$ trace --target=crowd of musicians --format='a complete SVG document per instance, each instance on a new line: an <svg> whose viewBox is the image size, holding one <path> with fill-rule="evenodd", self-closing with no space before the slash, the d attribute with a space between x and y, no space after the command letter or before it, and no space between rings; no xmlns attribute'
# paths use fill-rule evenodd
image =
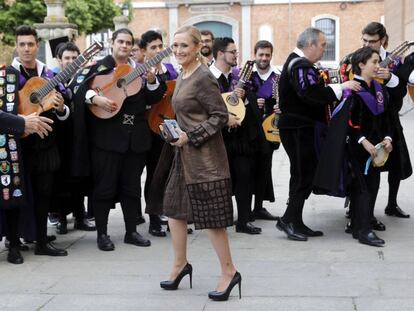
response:
<svg viewBox="0 0 414 311"><path fill-rule="evenodd" d="M161 282L161 288L176 289L184 275L192 276L192 267L186 260L186 237L193 229L208 229L210 239L220 260L222 273L217 290L209 293L211 299L224 300L241 279L232 262L226 228L233 225L233 195L236 206L235 232L259 235L263 230L254 224L255 219L274 221L290 240L303 241L325 234L306 226L302 211L311 193L344 197L349 203L349 221L345 230L361 243L381 247L386 243L374 231L385 231L386 226L375 218L374 209L382 171L388 171L389 196L385 212L388 216L409 217L397 204L399 182L411 176L412 170L399 114L408 86L414 82L414 55L393 55L386 51L388 35L382 24L371 22L362 31L361 48L347 56L338 72L340 78L333 83L326 71L317 66L323 55L327 44L325 34L317 28L307 28L298 37L296 47L286 60L281 71L271 65L274 46L263 39L254 45L254 63L238 64L238 47L230 37L215 38L211 31L185 27L175 33L171 48L175 58L174 66L161 58L166 45L160 33L150 30L137 39L129 29L119 29L113 33L111 42L112 54L101 59L87 62L73 42L63 42L53 49L60 67L51 70L37 59L39 43L36 31L27 25L16 29L16 56L11 65L0 67L0 236L6 237L7 261L16 264L23 263L22 250L29 250L28 243L35 243L35 255L66 256L68 252L52 243L56 236L47 234L48 213L53 211L59 215L56 233L68 234L67 214L73 213L75 230L97 231L97 247L103 251L112 251L116 248L108 233L109 214L118 202L121 206L125 225L124 243L145 247L152 243L137 231L137 225L144 223L142 201L149 216L149 235L167 237L165 222L167 216L175 254L173 269L168 281ZM281 217L273 216L263 205L264 201L275 202L272 174L272 154L282 143L290 161L290 176L287 208ZM26 105L23 91L38 76L49 82L62 72L65 79L44 95L38 106L46 99L53 109L24 114L21 106ZM173 114L178 124L177 140L167 141L149 126L151 110L165 100ZM232 110L228 96L241 102L242 116ZM104 87L121 89L120 96L111 97ZM261 123L270 118L274 129L266 130ZM370 162L385 154L385 160L378 166ZM71 76L65 74L75 64L80 65ZM145 187L141 190L141 177L146 167ZM126 77L132 72L140 74L129 81ZM89 205L85 212L85 196Z"/></svg>

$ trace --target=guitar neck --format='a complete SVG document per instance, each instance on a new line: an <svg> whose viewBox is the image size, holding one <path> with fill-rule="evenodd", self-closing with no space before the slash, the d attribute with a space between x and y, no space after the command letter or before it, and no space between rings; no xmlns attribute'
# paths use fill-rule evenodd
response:
<svg viewBox="0 0 414 311"><path fill-rule="evenodd" d="M126 84L128 84L149 70L150 70L150 68L159 63L166 57L170 54L172 53L172 51L171 47L168 47L168 48L158 54L146 62L139 66L127 75L124 77Z"/></svg>
<svg viewBox="0 0 414 311"><path fill-rule="evenodd" d="M86 60L83 55L80 55L74 62L69 65L62 71L55 76L45 84L42 88L38 90L39 95L43 98L45 96L55 88L59 83L63 83L69 80L76 72Z"/></svg>

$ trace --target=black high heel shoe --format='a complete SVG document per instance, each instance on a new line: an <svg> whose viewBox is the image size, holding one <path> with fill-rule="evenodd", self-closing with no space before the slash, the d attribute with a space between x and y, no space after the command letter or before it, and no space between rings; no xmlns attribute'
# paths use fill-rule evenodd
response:
<svg viewBox="0 0 414 311"><path fill-rule="evenodd" d="M208 297L213 300L216 301L224 301L228 300L228 298L234 286L238 284L239 288L239 299L241 299L241 284L242 278L240 273L236 272L228 286L226 290L221 292L215 291L209 292Z"/></svg>
<svg viewBox="0 0 414 311"><path fill-rule="evenodd" d="M177 290L178 287L180 283L184 276L188 274L190 279L190 288L192 288L192 268L191 264L187 263L183 268L181 271L173 281L169 280L160 282L160 287L166 290Z"/></svg>

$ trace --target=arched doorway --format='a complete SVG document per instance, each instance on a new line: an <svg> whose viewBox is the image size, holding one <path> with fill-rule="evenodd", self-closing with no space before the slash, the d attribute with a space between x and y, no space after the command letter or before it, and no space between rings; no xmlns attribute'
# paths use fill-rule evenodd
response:
<svg viewBox="0 0 414 311"><path fill-rule="evenodd" d="M232 26L226 23L221 22L217 21L202 21L204 22L195 23L194 26L198 28L200 30L208 30L212 31L215 37L232 37L233 29L232 31Z"/></svg>

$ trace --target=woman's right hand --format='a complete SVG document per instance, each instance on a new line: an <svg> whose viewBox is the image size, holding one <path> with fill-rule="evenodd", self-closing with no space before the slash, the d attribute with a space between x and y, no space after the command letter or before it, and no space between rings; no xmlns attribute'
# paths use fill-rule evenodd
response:
<svg viewBox="0 0 414 311"><path fill-rule="evenodd" d="M361 143L366 151L373 157L376 157L377 155L377 150L373 144L366 139L364 139Z"/></svg>

